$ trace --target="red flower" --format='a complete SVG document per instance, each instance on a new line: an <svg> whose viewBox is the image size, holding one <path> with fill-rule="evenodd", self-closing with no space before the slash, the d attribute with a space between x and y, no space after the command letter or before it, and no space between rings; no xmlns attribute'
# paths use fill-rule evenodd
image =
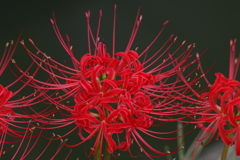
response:
<svg viewBox="0 0 240 160"><path fill-rule="evenodd" d="M239 123L240 117L240 82L235 80L238 71L240 60L240 56L234 60L235 54L236 40L232 41L231 39L230 44L230 51L229 78L225 78L221 73L216 73L216 79L213 85L209 85L211 91L203 93L201 98L202 102L202 105L199 105L198 108L192 108L193 114L201 116L200 118L196 118L197 122L197 126L203 130L204 132L198 141L202 141L205 137L206 138L210 136L210 138L207 143L209 143L214 136L221 138L226 145L231 145L236 144L236 155L240 155L240 127Z"/></svg>
<svg viewBox="0 0 240 160"><path fill-rule="evenodd" d="M98 40L102 11L100 11L99 24L97 34L93 36L89 21L90 19L90 12L86 13L88 29L88 46L89 52L83 56L79 62L76 58L73 53L69 37L66 36L67 43L64 41L56 24L55 18L51 19L54 30L60 42L72 60L74 69L57 62L38 49L32 40L29 40L37 50L39 55L43 54L44 60L31 52L22 41L22 44L35 63L50 75L50 80L46 82L39 81L23 73L24 76L30 78L34 82L28 85L39 89L63 91L61 97L53 97L53 94L43 96L52 104L56 105L63 110L69 112L69 115L62 114L66 119L54 119L50 121L46 116L47 123L58 126L52 128L59 128L74 123L76 124L79 131L79 136L83 141L74 145L66 145L69 147L74 147L81 144L94 137L97 137L90 154L95 154L100 145L100 153L102 149L103 140L106 140L108 147L108 152L112 154L117 149L130 152L131 140L135 141L140 148L149 158L158 157L147 152L147 148L155 153L159 156L171 154L160 152L155 149L142 138L140 132L157 139L173 139L178 137L170 138L161 138L158 134L170 134L177 131L166 132L152 131L160 126L156 122L176 121L168 118L175 113L168 110L176 106L175 100L180 100L182 95L189 86L182 83L179 73L187 68L198 60L187 62L191 56L192 46L191 44L185 51L175 58L174 57L177 52L185 44L185 40L176 50L169 51L176 41L177 37L173 38L173 34L151 57L146 58L148 50L159 37L168 22L163 23L163 27L151 43L140 53L130 49L132 45L141 22L142 18L138 13L129 42L124 52L115 52L115 27L113 30L113 39L112 54L107 53L106 46ZM70 97L74 97L75 105L70 107L62 103ZM124 135L126 139L117 141L112 137L119 134ZM82 131L88 132L88 136L84 138ZM93 43L94 49L91 48L91 42ZM174 82L168 80L174 78ZM113 13L116 15L116 8ZM64 135L70 134L73 130ZM114 27L116 20L114 17ZM145 60L140 61L141 57ZM62 80L66 82L62 84ZM16 65L19 70L21 69ZM170 153L176 152L176 150Z"/></svg>
<svg viewBox="0 0 240 160"><path fill-rule="evenodd" d="M213 85L212 85L208 94L209 108L206 112L202 113L203 114L202 118L198 118L197 120L203 124L203 126L197 125L201 128L203 128L209 132L209 131L214 133L214 135L218 129L218 131L219 135L223 141L226 145L232 145L236 142L236 155L240 155L240 150L239 146L240 140L239 134L240 126L238 121L240 120L240 114L239 116L240 108L240 82L230 79L224 77L221 73L216 74L217 78ZM233 137L229 136L229 134L233 134ZM207 128L206 129L205 125L209 124Z"/></svg>
<svg viewBox="0 0 240 160"><path fill-rule="evenodd" d="M33 138L39 135L31 135L32 125L29 121L29 119L34 118L38 118L40 117L36 114L29 115L17 113L14 109L17 108L23 110L28 107L36 104L42 101L38 99L44 94L44 91L36 89L34 93L28 95L21 98L16 97L31 81L30 79L25 82L24 75L18 76L9 65L10 70L16 78L16 79L4 87L4 86L0 84L0 130L1 142L0 157L8 151L12 149L14 145L13 145L26 139ZM0 72L1 80L6 81L3 74L6 70L6 68L9 64L12 57L20 40L21 33L15 45L12 40L11 43L7 43L3 54L0 60ZM33 64L31 64L26 70L21 72L27 73L30 69ZM13 160L14 159L19 150L19 147L13 156ZM26 156L30 153L26 149L22 157L24 157L24 154L27 153ZM23 82L20 87L16 91L17 85ZM16 139L14 138L19 138L20 140L11 141L11 139ZM12 58L12 64L17 62ZM38 72L36 71L33 75L34 75ZM10 144L13 146L8 146ZM31 122L35 122L34 120ZM9 142L8 137L10 140Z"/></svg>

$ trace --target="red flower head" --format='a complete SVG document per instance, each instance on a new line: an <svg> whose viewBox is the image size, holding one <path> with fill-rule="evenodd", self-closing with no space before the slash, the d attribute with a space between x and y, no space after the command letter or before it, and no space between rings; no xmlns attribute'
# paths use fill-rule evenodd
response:
<svg viewBox="0 0 240 160"><path fill-rule="evenodd" d="M227 135L231 133L236 133L236 130L240 129L238 122L240 118L238 112L239 114L240 108L239 109L240 101L240 82L226 78L220 73L216 73L217 78L214 84L212 85L208 94L208 98L209 104L211 108L205 114L207 115L200 118L197 120L202 121L205 123L211 123L211 126L207 127L209 131L216 130L218 129L219 135L226 145L233 145L234 143L234 139L236 139L236 142L239 143L238 141L237 134L232 138ZM237 148L236 147L236 151L238 151ZM236 153L239 155L239 153L237 152Z"/></svg>
<svg viewBox="0 0 240 160"><path fill-rule="evenodd" d="M203 129L204 131L203 135L201 136L200 141L209 136L211 136L207 143L215 136L220 137L226 145L231 145L236 144L236 155L240 155L240 127L239 123L240 117L240 82L233 80L236 78L240 60L240 56L235 59L235 52L236 40L232 41L231 39L230 44L230 61L229 74L229 78L225 78L221 73L216 73L216 79L213 85L210 86L210 91L202 94L202 96L205 100L204 99L202 103L202 107L195 109L194 114L202 116L196 119L198 124L197 125L198 127Z"/></svg>
<svg viewBox="0 0 240 160"><path fill-rule="evenodd" d="M16 78L15 80L6 86L0 85L0 134L1 138L0 153L0 157L8 151L12 149L15 143L23 141L24 139L33 138L39 135L32 136L31 131L32 125L29 121L30 118L35 118L40 117L36 114L28 115L24 114L20 114L19 111L17 112L13 109L17 108L21 110L26 110L24 109L30 106L42 102L38 99L44 94L44 90L37 90L33 93L23 97L22 98L16 97L31 81L30 79L26 81L24 78L24 74L19 76L14 72L10 65L9 68L10 70ZM3 74L11 59L15 51L20 39L21 35L21 33L15 45L12 40L10 44L7 43L3 54L0 60L0 72L1 80L7 82ZM29 71L33 64L31 64L24 73L26 73ZM19 150L19 148L13 156L13 160L14 159ZM17 86L22 82L24 83L16 90ZM20 140L14 141L11 140L15 138L20 138ZM12 59L12 64L17 62L13 59ZM12 146L7 146L12 143ZM37 71L33 74L35 75ZM36 121L31 121L34 122Z"/></svg>
<svg viewBox="0 0 240 160"><path fill-rule="evenodd" d="M51 104L57 105L60 109L67 111L70 115L62 114L66 119L54 119L47 123L58 126L52 128L59 128L74 123L79 130L79 137L83 140L79 143L74 145L66 145L69 147L74 147L81 144L94 137L97 137L90 154L96 154L96 149L102 151L103 140L107 141L108 152L112 154L118 149L130 152L131 141L135 141L142 151L150 158L155 156L147 152L147 148L161 156L169 154L158 151L145 141L141 135L142 133L157 139L173 139L178 137L170 138L162 138L158 134L169 134L177 131L165 132L159 132L159 122L174 121L168 118L174 113L168 110L176 106L175 100L179 100L188 87L187 85L183 84L179 73L187 68L198 60L187 62L191 56L192 45L188 46L187 49L175 58L174 57L177 53L184 45L185 41L176 49L171 52L171 48L177 40L177 37L170 36L164 44L151 57L147 58L147 51L156 41L169 21L164 23L162 28L152 42L140 53L130 49L132 45L143 17L138 13L129 42L124 52L115 52L115 35L116 13L116 7L115 5L114 14L113 43L111 55L107 51L107 47L103 43L99 42L99 34L102 15L102 11L100 11L99 23L96 35L93 35L90 25L90 12L86 12L88 35L88 47L89 53L83 55L80 61L75 58L68 35L65 43L57 26L55 18L51 19L54 30L60 42L72 60L74 69L57 62L38 49L32 40L29 40L36 49L39 55L43 55L44 59L40 58L31 52L22 41L22 44L35 63L50 75L50 80L46 82L39 81L23 73L25 77L31 78L33 82L29 85L38 89L63 91L61 97L53 97L53 95L44 95L45 99L49 100ZM68 106L63 103L71 97L74 97L75 106ZM119 135L123 135L124 139L118 141L112 138ZM87 132L88 136L85 138L83 132ZM94 49L90 48L93 42ZM73 130L64 135L70 134ZM169 80L171 77L174 81ZM174 150L172 153L178 150Z"/></svg>

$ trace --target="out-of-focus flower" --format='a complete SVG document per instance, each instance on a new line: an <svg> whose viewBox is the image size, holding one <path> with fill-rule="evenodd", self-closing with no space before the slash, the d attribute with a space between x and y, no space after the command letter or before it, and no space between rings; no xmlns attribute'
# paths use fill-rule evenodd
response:
<svg viewBox="0 0 240 160"><path fill-rule="evenodd" d="M223 141L226 145L233 145L236 141L236 154L240 156L239 148L238 150L239 138L239 124L238 122L240 118L239 114L240 94L240 82L230 79L224 77L221 73L216 74L217 78L213 85L212 85L208 94L208 99L209 103L211 106L211 111L205 112L203 117L198 119L198 121L203 121L204 123L208 123L212 124L210 125L206 129L213 131L214 130L218 130L219 134L219 135ZM229 134L234 133L235 136L231 137L230 138Z"/></svg>
<svg viewBox="0 0 240 160"><path fill-rule="evenodd" d="M216 79L214 83L210 88L210 91L203 94L203 98L207 100L207 104L203 107L205 110L198 113L202 117L197 118L198 124L197 126L201 128L205 131L206 135L199 139L205 138L211 135L209 141L215 136L220 137L225 144L226 145L236 145L236 155L240 155L240 123L239 124L240 116L240 81L235 80L237 75L238 70L240 61L240 56L237 58L235 58L236 40L232 41L231 39L230 44L230 56L229 73L229 77L225 78L222 73L216 73Z"/></svg>
<svg viewBox="0 0 240 160"><path fill-rule="evenodd" d="M236 79L240 61L240 56L237 58L235 58L236 46L236 40L232 41L231 39L230 44L230 55L229 74L229 78L225 78L222 73L216 73L216 79L214 83L210 84L204 73L200 61L198 53L197 55L198 65L197 69L199 69L201 73L200 77L203 77L208 86L209 87L197 92L196 85L200 88L201 82L193 80L189 82L183 77L183 73L179 71L179 74L185 84L189 83L188 87L189 93L183 96L182 102L183 101L189 104L185 107L181 106L173 108L173 111L177 112L185 118L185 120L179 120L182 122L191 123L195 123L197 127L202 129L203 133L198 140L199 142L196 146L193 154L193 158L198 146L204 139L209 138L206 143L201 145L207 145L215 136L217 140L220 137L226 145L232 145L236 144L236 155L240 155L240 145L239 138L240 128L239 124L240 90L240 83ZM198 76L197 72L195 77Z"/></svg>
<svg viewBox="0 0 240 160"><path fill-rule="evenodd" d="M8 85L4 86L0 84L0 137L1 141L0 146L0 157L8 151L12 149L16 143L19 143L24 140L29 138L33 138L39 135L32 135L31 132L34 128L32 124L28 121L33 118L34 119L38 117L38 115L32 114L26 115L15 111L14 109L20 109L24 110L26 108L41 102L39 99L44 92L42 89L40 95L38 90L36 89L33 93L26 96L20 97L18 95L27 85L32 80L24 80L24 75L17 76L14 72L10 66L9 67L10 70L16 78L15 80L11 81ZM12 60L12 63L17 63L12 57L15 51L20 40L21 34L20 34L17 41L16 40L15 46L12 40L11 43L7 43L3 54L0 60L0 71L1 81L5 83L8 82L3 73L5 72L10 61ZM33 64L33 62L25 71L21 71L27 73L30 69ZM13 160L14 159L19 150L19 148L13 156ZM21 82L25 83L19 87L19 83L23 83ZM33 75L34 75L38 72L36 71ZM24 158L24 153L23 156Z"/></svg>

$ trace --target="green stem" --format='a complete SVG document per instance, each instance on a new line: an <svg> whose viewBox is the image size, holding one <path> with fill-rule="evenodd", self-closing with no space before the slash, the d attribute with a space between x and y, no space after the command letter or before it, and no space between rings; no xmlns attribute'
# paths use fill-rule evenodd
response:
<svg viewBox="0 0 240 160"><path fill-rule="evenodd" d="M222 153L221 160L226 160L227 159L227 155L229 146L228 145L224 145L224 148Z"/></svg>
<svg viewBox="0 0 240 160"><path fill-rule="evenodd" d="M101 135L97 135L100 136L100 139L97 145L96 151L94 155L94 160L101 160L101 151L102 153L101 148L102 142L101 144L102 140L102 136ZM102 133L98 131L97 133L100 134Z"/></svg>
<svg viewBox="0 0 240 160"><path fill-rule="evenodd" d="M98 146L95 154L94 155L94 160L100 160L100 155L101 157L100 153L101 155L100 150L100 143L98 143Z"/></svg>
<svg viewBox="0 0 240 160"><path fill-rule="evenodd" d="M168 152L170 150L168 145L165 145L164 148L165 152ZM165 156L167 157L167 160L173 160L172 155L170 154Z"/></svg>
<svg viewBox="0 0 240 160"><path fill-rule="evenodd" d="M110 154L107 149L108 147L108 145L106 141L105 148L104 160L110 160L111 156L110 158Z"/></svg>
<svg viewBox="0 0 240 160"><path fill-rule="evenodd" d="M177 129L179 129L179 131L177 131L177 136L180 138L177 139L178 145L179 147L180 145L184 147L184 140L182 136L184 134L183 131L183 127L182 129L183 125L181 122L178 122L177 125ZM179 151L178 152L179 158L180 160L184 159L184 149L183 148Z"/></svg>
<svg viewBox="0 0 240 160"><path fill-rule="evenodd" d="M94 155L94 160L100 160L101 159L100 156L101 158L100 148L100 144L99 142L98 147L96 153ZM110 160L111 157L109 152L107 151L108 145L106 142L105 149L104 160Z"/></svg>
<svg viewBox="0 0 240 160"><path fill-rule="evenodd" d="M227 160L227 157L229 146L224 144L224 148L222 152L221 159L222 160ZM229 137L232 137L232 134L228 134ZM230 126L230 129L234 128L232 127L234 126Z"/></svg>

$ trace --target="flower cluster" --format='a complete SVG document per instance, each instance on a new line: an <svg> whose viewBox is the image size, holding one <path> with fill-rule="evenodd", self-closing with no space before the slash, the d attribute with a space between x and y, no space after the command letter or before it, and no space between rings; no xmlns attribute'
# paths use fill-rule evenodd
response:
<svg viewBox="0 0 240 160"><path fill-rule="evenodd" d="M197 112L196 114L201 116L196 119L198 127L202 129L204 132L200 139L200 141L205 138L210 137L209 142L215 136L220 137L227 146L236 145L236 155L240 155L239 134L240 125L239 124L240 91L240 81L235 80L237 75L238 70L240 61L240 57L236 58L235 57L236 44L236 40L230 40L230 53L229 74L229 78L224 77L224 75L220 73L216 73L216 79L214 83L210 86L210 90L202 94L202 98L204 99L205 103Z"/></svg>
<svg viewBox="0 0 240 160"><path fill-rule="evenodd" d="M140 25L142 17L138 11L130 39L124 51L115 53L116 9L115 5L114 10L112 49L112 53L108 53L107 47L99 38L102 14L100 9L97 31L94 36L90 23L90 11L86 12L88 43L88 53L84 54L79 61L74 55L69 36L64 40L57 26L55 16L50 20L57 37L63 47L71 59L73 67L70 67L56 61L39 49L32 39L28 40L36 50L36 54L28 48L24 41L20 42L33 61L25 71L12 59L12 63L20 72L20 76L14 73L11 67L9 67L16 79L13 83L5 87L0 85L1 142L5 141L6 135L23 138L13 158L14 159L25 138L37 138L32 148L36 145L45 130L53 130L72 125L76 126L69 131L65 132L63 136L53 134L52 138L42 136L51 141L60 139L61 143L52 159L57 155L64 146L72 148L78 146L91 139L95 139L90 152L89 156L93 155L98 159L102 159L102 153L105 146L107 152L105 156L115 155L117 150L127 151L134 157L131 151L134 145L139 147L141 151L150 159L174 153L182 149L181 144L171 151L160 151L145 140L145 136L161 140L170 140L183 137L197 127L194 127L179 137L174 134L190 124L194 124L204 131L198 142L208 137L213 138L217 132L226 145L236 144L236 154L240 156L240 107L240 83L236 80L240 57L234 61L236 41L231 41L230 63L229 78L225 78L221 73L217 73L215 82L212 86L207 79L201 65L200 58L201 54L197 53L195 59L192 55L193 43L186 47L184 51L180 52L185 46L186 40L179 45L176 44L178 37L171 34L162 46L149 57L149 50L158 40L168 22L167 20L154 39L141 52L137 49L131 49ZM6 68L16 48L16 44L11 51L6 49L0 64L0 76ZM34 92L20 99L10 100L27 87L33 88ZM80 142L70 144L66 142L68 134L75 134L77 129ZM166 131L165 128L172 122L186 123L182 128ZM40 70L47 73L47 81L42 81L35 77ZM25 159L33 149L28 149L30 141L20 159ZM17 83L24 83L17 91L13 92L9 88ZM201 76L196 76L190 81L191 75L199 69ZM200 81L204 79L208 87L200 89ZM36 65L37 67L32 75L27 72ZM40 133L33 136L33 129L40 129ZM11 130L10 125L25 131ZM36 159L39 159L49 145L49 143ZM34 107L39 103L47 107L38 108ZM21 108L21 113L14 112L14 108ZM185 70L191 70L190 73L185 74ZM24 127L17 124L28 124ZM170 138L163 135L174 135ZM0 154L4 152L1 147ZM198 65L193 70L194 65Z"/></svg>

